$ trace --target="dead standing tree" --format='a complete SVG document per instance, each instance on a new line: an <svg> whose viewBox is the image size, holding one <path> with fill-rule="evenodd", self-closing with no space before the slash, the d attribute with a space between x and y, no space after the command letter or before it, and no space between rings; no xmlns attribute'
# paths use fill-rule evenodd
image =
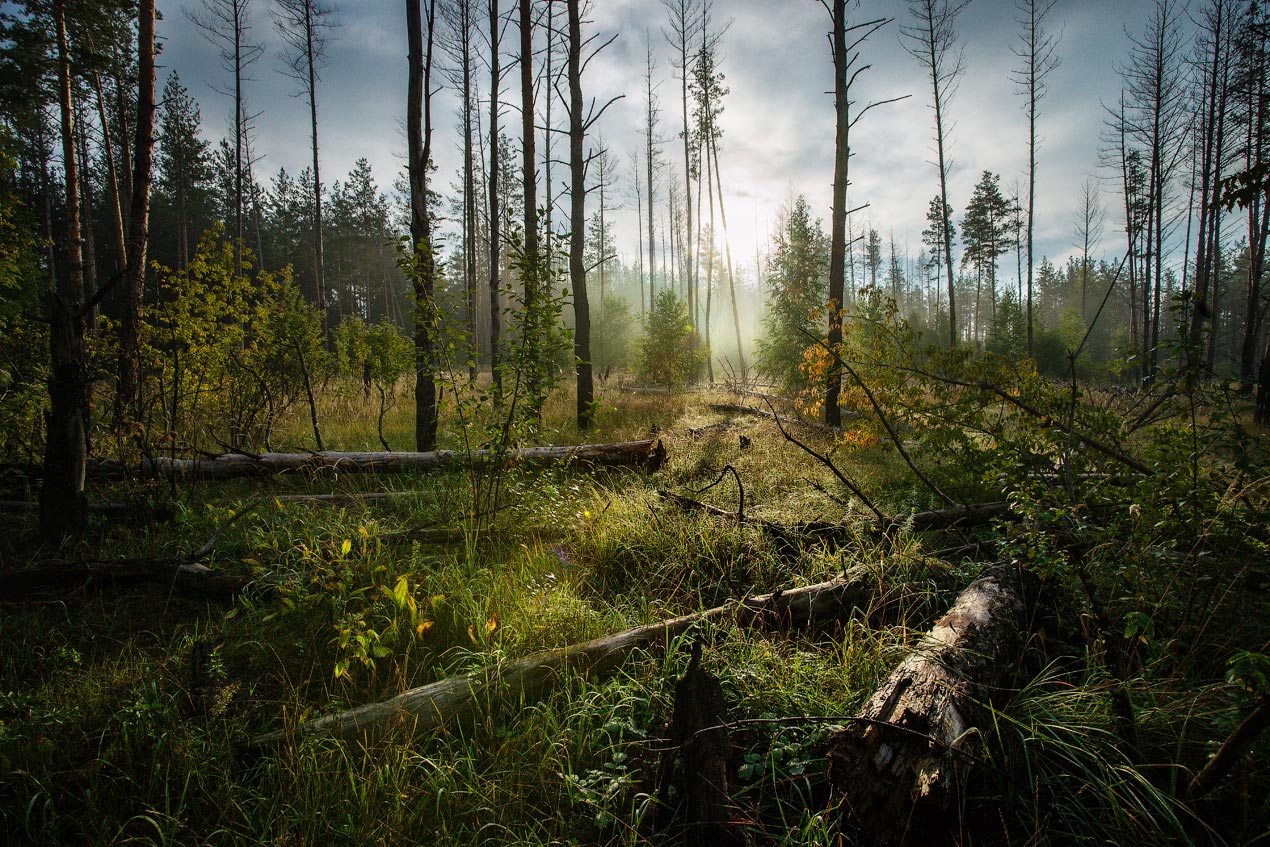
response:
<svg viewBox="0 0 1270 847"><path fill-rule="evenodd" d="M845 300L844 290L847 243L847 188L849 183L850 129L854 122L850 116L850 87L859 74L868 69L868 64L852 70L859 56L853 49L891 20L877 19L848 27L846 0L820 0L831 16L833 29L830 38L835 81L834 94L836 122L835 153L829 275L829 309L827 338L829 350L838 350L842 341L842 323ZM841 373L836 369L831 372L825 396L825 424L834 427L841 426L841 411L838 403L841 387ZM857 115L856 121L869 109L888 101L870 103ZM849 45L848 35L862 33ZM733 292L734 319L736 306ZM744 377L744 362L742 358L742 372ZM739 320L737 330L739 343Z"/></svg>
<svg viewBox="0 0 1270 847"><path fill-rule="evenodd" d="M932 107L935 113L935 138L940 188L939 195L943 203L942 226L943 254L946 265L951 348L956 346L958 337L952 254L952 225L949 212L947 181L950 164L947 155L946 109L964 69L963 54L956 51L957 41L954 26L957 16L971 0L908 0L912 23L901 28L901 33L907 40L905 47L911 55L919 61L930 77L932 88Z"/></svg>
<svg viewBox="0 0 1270 847"><path fill-rule="evenodd" d="M1012 73L1012 78L1027 99L1028 131L1028 199L1026 221L1027 278L1026 287L1027 350L1029 356L1033 355L1033 266L1033 232L1035 212L1036 154L1037 145L1036 126L1039 102L1047 90L1046 77L1060 64L1056 52L1059 37L1045 29L1045 19L1058 0L1015 0L1019 16L1021 46L1012 49L1023 64Z"/></svg>
<svg viewBox="0 0 1270 847"><path fill-rule="evenodd" d="M434 291L436 269L432 230L427 201L428 193L427 172L431 162L431 80L437 1L428 0L426 11L426 43L422 28L420 0L406 0L409 58L407 117L412 250L411 269L415 298L414 344L416 376L415 396L416 416L416 450L427 451L435 447L437 428L437 405L435 375L435 314Z"/></svg>
<svg viewBox="0 0 1270 847"><path fill-rule="evenodd" d="M322 192L320 170L317 107L317 86L329 38L331 8L318 0L277 0L277 16L275 25L282 38L285 48L285 74L300 84L302 93L309 103L312 162L313 242L315 267L314 294L324 339L329 332L325 282Z"/></svg>
<svg viewBox="0 0 1270 847"><path fill-rule="evenodd" d="M581 79L583 69L597 54L616 39L616 34L599 44L583 60L583 54L597 35L583 40L580 0L567 0L568 30L568 107L570 151L570 210L569 269L575 316L574 348L577 385L577 425L580 430L590 429L593 414L594 386L590 347L590 320L584 260L585 233L586 172L589 156L584 155L585 136L611 104L622 98L617 95L598 108L594 99L586 106L582 92Z"/></svg>

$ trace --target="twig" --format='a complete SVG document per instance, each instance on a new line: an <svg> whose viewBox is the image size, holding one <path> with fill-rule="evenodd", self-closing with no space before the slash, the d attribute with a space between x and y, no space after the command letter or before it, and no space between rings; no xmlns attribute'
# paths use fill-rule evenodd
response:
<svg viewBox="0 0 1270 847"><path fill-rule="evenodd" d="M826 455L817 452L790 434L784 427L782 422L769 401L765 401L768 405L783 437L800 448L823 464L868 508L873 512L880 524L886 522L886 517L861 490L858 486L841 472Z"/></svg>
<svg viewBox="0 0 1270 847"><path fill-rule="evenodd" d="M745 492L743 484L738 472L730 463L724 467L715 481L704 487L699 489L688 489L697 494L703 493L718 485L730 470L737 483L739 491L739 498L736 516L738 525L744 523L745 519L744 513L745 497Z"/></svg>
<svg viewBox="0 0 1270 847"><path fill-rule="evenodd" d="M871 390L855 370L835 351L822 341L804 329L800 331L828 352L837 363L847 371L862 389L882 424L905 462L917 477L933 492L951 506L958 505L958 502L952 499L918 468L907 452L902 441L893 428Z"/></svg>

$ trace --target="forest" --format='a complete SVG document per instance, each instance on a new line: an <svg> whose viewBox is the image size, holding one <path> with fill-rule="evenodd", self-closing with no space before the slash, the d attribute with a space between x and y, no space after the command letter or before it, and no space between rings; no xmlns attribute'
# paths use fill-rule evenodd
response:
<svg viewBox="0 0 1270 847"><path fill-rule="evenodd" d="M6 844L1249 845L1270 843L1270 309L1270 4L1263 0L862 0L403 0L9 0L0 3L0 841Z"/></svg>

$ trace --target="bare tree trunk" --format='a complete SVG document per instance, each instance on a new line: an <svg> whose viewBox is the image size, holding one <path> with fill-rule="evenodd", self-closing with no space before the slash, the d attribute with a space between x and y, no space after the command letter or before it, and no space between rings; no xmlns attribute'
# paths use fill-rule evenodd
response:
<svg viewBox="0 0 1270 847"><path fill-rule="evenodd" d="M577 425L580 430L588 430L592 422L594 399L593 371L590 348L590 317L584 261L585 205L586 196L584 147L585 121L581 79L581 56L582 44L579 0L567 0L568 30L568 58L570 166L571 178L570 207L570 246L569 267L575 316L574 349L577 384L576 401Z"/></svg>
<svg viewBox="0 0 1270 847"><path fill-rule="evenodd" d="M502 396L502 375L499 368L500 317L500 258L501 216L499 200L499 107L500 73L499 50L499 0L489 0L490 71L491 75L488 183L489 209L489 236L490 358L493 387L493 403L496 408L500 405Z"/></svg>
<svg viewBox="0 0 1270 847"><path fill-rule="evenodd" d="M141 0L139 11L137 120L135 130L132 185L128 232L128 245L123 284L123 307L120 325L120 355L117 406L122 413L135 415L135 407L139 398L140 314L149 232L150 196L153 170L155 98L155 0Z"/></svg>
<svg viewBox="0 0 1270 847"><path fill-rule="evenodd" d="M106 159L108 176L111 187L112 204L110 210L112 217L112 234L115 242L114 246L117 252L117 267L121 269L125 265L127 252L123 213L122 191L114 153L114 148L104 106L104 98L100 75L94 72L94 83L98 118L102 133L102 144Z"/></svg>
<svg viewBox="0 0 1270 847"><path fill-rule="evenodd" d="M655 272L656 268L655 247L656 242L654 217L655 203L655 185L654 181L655 159L655 137L657 113L653 92L652 74L654 67L650 43L646 55L646 107L645 136L647 179L647 235L649 284L648 289L648 304L650 314L655 307Z"/></svg>
<svg viewBox="0 0 1270 847"><path fill-rule="evenodd" d="M87 379L83 313L84 298L78 175L72 112L72 81L65 14L66 0L53 1L57 48L58 90L65 185L65 206L67 249L67 272L57 278L57 289L49 297L51 367L49 379L50 411L48 415L44 463L44 479L40 496L40 537L53 545L68 537L80 537L87 526L87 506L84 487L89 409L89 384Z"/></svg>
<svg viewBox="0 0 1270 847"><path fill-rule="evenodd" d="M835 141L834 173L832 201L827 344L832 351L838 351L842 342L842 325L845 303L844 295L847 210L846 206L849 160L849 121L847 83L846 0L832 0L832 59L834 67ZM841 385L841 372L836 366L830 369L825 397L825 423L832 427L841 427L841 411L839 405Z"/></svg>
<svg viewBox="0 0 1270 847"><path fill-rule="evenodd" d="M732 260L720 172L718 166L717 138L712 132L711 137L711 147L715 162L715 177L719 203L720 217L723 230L725 253L727 267L729 291L737 348L740 372L742 382L746 381L747 375L747 367L744 354L736 292L733 261Z"/></svg>
<svg viewBox="0 0 1270 847"><path fill-rule="evenodd" d="M436 14L436 0L427 0L427 36L425 42L421 28L420 0L406 0L409 53L407 124L409 155L408 167L411 192L411 227L415 305L414 341L416 377L415 393L416 419L416 443L418 451L429 451L435 446L437 431L437 404L435 378L435 355L433 334L436 323L434 298L435 258L428 206L428 169L431 159L431 75Z"/></svg>

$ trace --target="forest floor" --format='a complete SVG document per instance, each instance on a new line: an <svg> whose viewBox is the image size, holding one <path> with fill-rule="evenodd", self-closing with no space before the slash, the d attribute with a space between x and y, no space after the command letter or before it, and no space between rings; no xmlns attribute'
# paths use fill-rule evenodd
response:
<svg viewBox="0 0 1270 847"><path fill-rule="evenodd" d="M33 515L0 514L0 575L42 565L181 557L222 531L202 566L251 580L234 594L201 593L168 577L128 581L103 575L0 599L0 841L11 844L633 844L674 842L658 790L675 694L694 642L704 646L702 665L721 680L729 720L732 829L754 844L840 844L839 802L827 774L826 746L965 587L992 561L1028 559L1051 587L1047 611L1013 670L1018 683L994 710L950 821L950 839L959 843L1250 843L1270 837L1270 746L1259 738L1202 802L1187 800L1185 786L1266 690L1270 629L1263 541L1241 524L1202 530L1213 543L1178 563L1176 533L1143 527L1141 538L1111 526L1070 572L1044 535L997 523L953 530L872 529L869 513L825 465L785 438L771 419L710 410L709 402L763 404L725 392L630 393L602 389L596 430L584 436L566 422L572 398L556 397L547 411L547 442L568 443L661 439L668 456L658 471L564 468L381 475L320 472L221 482L157 481L92 486L90 500L138 503L132 517L96 517L82 547L34 555L26 542ZM631 655L609 674L562 672L540 696L489 703L437 731L347 739L302 737L313 719L425 684L765 592L818 583L858 567L901 590L880 604L803 631L767 631L720 617ZM901 517L942 505L875 425L849 424L839 435L789 423L790 434L829 457L887 515ZM380 449L371 405L350 391L322 397L323 433L330 449ZM737 512L740 478L746 516L785 526L822 520L847 527L837 543L793 542L757 524L686 510L658 495L665 490ZM1000 475L986 468L939 477L944 491L961 504L1002 500ZM1170 512L1129 486L1098 506L1133 526ZM939 466L945 447L909 432L908 459ZM392 408L383 435L398 450L408 446L409 409ZM307 414L298 414L273 438L279 450L307 444ZM392 499L304 502L288 495L399 491ZM1265 515L1263 480L1216 497L1249 500ZM260 749L251 740L281 729L289 742ZM171 520L147 518L141 504L163 504ZM1227 537L1253 540L1222 556Z"/></svg>

